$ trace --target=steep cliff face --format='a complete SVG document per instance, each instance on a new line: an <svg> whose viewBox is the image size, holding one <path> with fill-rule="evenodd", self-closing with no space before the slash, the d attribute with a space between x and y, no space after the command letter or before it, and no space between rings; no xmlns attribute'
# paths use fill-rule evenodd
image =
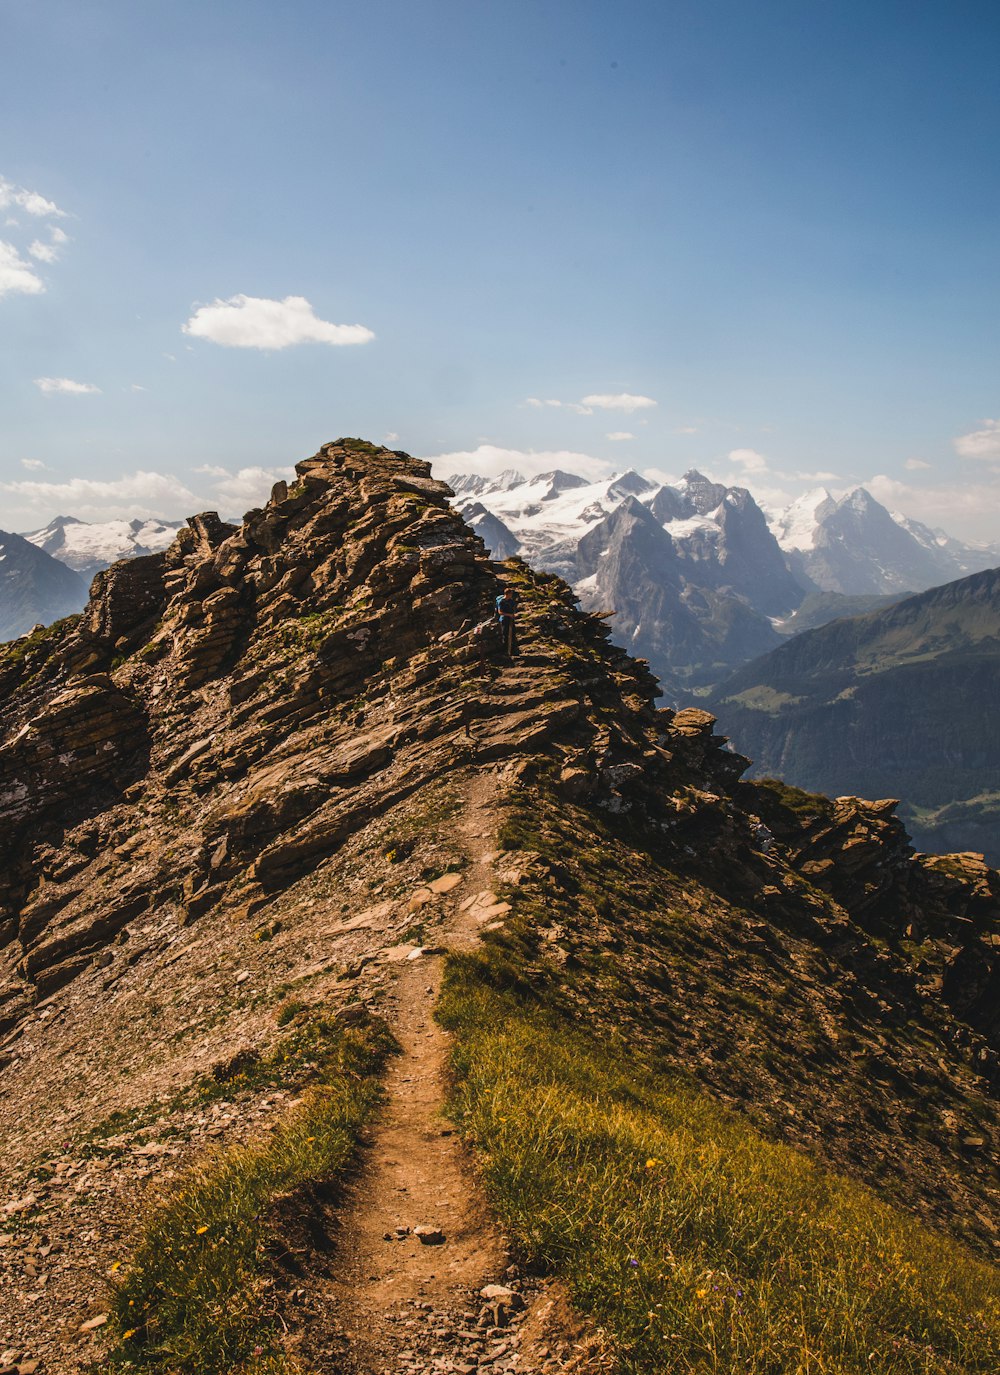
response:
<svg viewBox="0 0 1000 1375"><path fill-rule="evenodd" d="M781 638L761 612L734 591L720 562L721 527L713 526L713 533L704 535L704 545L693 537L678 545L647 507L631 496L580 540L576 555L576 587L585 608L615 610L614 627L620 640L647 656L670 695L682 696L692 685L716 681L730 667L781 643Z"/></svg>
<svg viewBox="0 0 1000 1375"><path fill-rule="evenodd" d="M238 527L196 516L166 551L99 574L87 612L75 623L0 656L0 1125L10 1215L65 1244L87 1233L86 1265L67 1262L54 1272L42 1309L80 1303L88 1265L109 1264L128 1234L130 1209L165 1162L183 1163L210 1140L242 1140L274 1111L278 1079L246 1079L239 1066L287 1064L283 1029L307 1005L350 1019L372 1013L396 1018L423 979L401 973L445 943L461 915L503 950L512 981L607 1039L629 1038L637 1057L680 1072L773 1135L808 1149L990 1253L998 1226L992 1144L1000 1138L997 1017L1000 887L994 871L967 857L916 857L889 803L815 797L741 781L747 762L714 733L714 717L657 708L655 681L643 663L610 644L604 622L579 610L561 579L494 563L449 502L450 491L407 455L348 440L327 445ZM519 588L524 656L508 661L477 629L502 582ZM500 827L498 847L470 858L469 837ZM78 1211L65 1170L83 1171L92 1191ZM14 1267L5 1277L20 1295L31 1282ZM214 1083L215 1099L191 1097L193 1084ZM230 1084L223 1114L206 1114Z"/></svg>

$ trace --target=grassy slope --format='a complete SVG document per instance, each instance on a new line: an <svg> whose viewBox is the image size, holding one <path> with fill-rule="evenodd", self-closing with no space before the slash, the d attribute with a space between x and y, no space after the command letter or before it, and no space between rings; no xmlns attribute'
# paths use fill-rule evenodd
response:
<svg viewBox="0 0 1000 1375"><path fill-rule="evenodd" d="M343 1031L329 1022L309 1029L320 1076L302 1104L270 1138L227 1149L195 1165L151 1204L134 1254L114 1289L112 1310L117 1346L103 1368L107 1372L137 1370L174 1375L291 1375L296 1366L278 1351L268 1249L276 1241L269 1216L279 1198L315 1181L329 1182L346 1169L354 1154L359 1131L379 1099L378 1075L393 1042L379 1024Z"/></svg>
<svg viewBox="0 0 1000 1375"><path fill-rule="evenodd" d="M1000 742L993 701L1000 647L1000 572L990 570L902 601L885 610L834 622L796 637L792 642L740 670L714 690L710 705L724 728L756 762L757 773L773 773L803 787L828 793L902 797L912 809L902 813L916 828L921 847L990 849L983 828L993 818L989 808L972 801L994 785ZM961 816L937 820L935 812L955 801L967 803Z"/></svg>
<svg viewBox="0 0 1000 1375"><path fill-rule="evenodd" d="M467 1137L480 1150L485 1186L502 1221L532 1262L564 1271L579 1303L615 1335L627 1370L731 1372L994 1372L1000 1361L1000 1282L994 1270L875 1198L869 1191L760 1136L746 1122L683 1083L637 1066L627 1045L591 1038L488 986L489 970L468 959L453 968L441 1016L459 1035L459 1111Z"/></svg>
<svg viewBox="0 0 1000 1375"><path fill-rule="evenodd" d="M867 1372L991 1372L1000 1367L1000 1277L957 1242L915 1223L912 1216L859 1183L767 1138L748 1118L725 1109L677 1067L667 1068L641 1030L643 1010L605 997L600 981L617 978L613 959L603 972L569 953L559 974L539 972L538 921L564 919L552 888L545 901L514 892L517 909L510 931L489 936L484 954L452 960L439 1016L456 1035L457 1113L479 1157L491 1203L528 1258L566 1273L579 1303L616 1336L627 1371L641 1372L749 1372L753 1375ZM604 916L614 929L629 922L629 894L607 848ZM523 808L506 827L506 844L546 848L546 833L559 804L545 800L545 826L533 832ZM648 905L651 896L636 889L631 900Z"/></svg>

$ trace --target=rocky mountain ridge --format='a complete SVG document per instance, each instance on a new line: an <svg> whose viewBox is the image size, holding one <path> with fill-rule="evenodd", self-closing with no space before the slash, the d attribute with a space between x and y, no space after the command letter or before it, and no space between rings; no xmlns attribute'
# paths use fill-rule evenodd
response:
<svg viewBox="0 0 1000 1375"><path fill-rule="evenodd" d="M973 856L915 856L890 801L828 800L740 781L749 762L729 748L706 711L659 709L649 666L610 644L606 622L580 611L567 584L516 560L496 565L422 462L353 439L326 445L237 527L209 513L192 518L168 549L100 572L83 615L0 652L0 962L0 1118L6 1215L28 1248L0 1249L7 1341L39 1340L25 1314L48 1314L56 1369L76 1370L92 1350L86 1292L127 1245L132 1212L145 1187L212 1141L242 1141L282 1112L281 1090L298 1085L283 1038L311 1010L361 1023L423 997L421 966L466 923L502 952L517 988L549 990L568 1016L683 1074L775 1136L865 1180L989 1256L1000 1233L1000 1198L990 1148L1000 1136L996 987L1000 957L1000 877ZM514 582L522 601L523 658L506 662L483 626L501 582ZM307 1322L277 1286L285 1327L306 1341ZM319 1297L315 1331L337 1325ZM79 1196L65 1178L69 1168L91 1182ZM488 839L472 854L463 826ZM629 518L656 520L640 502ZM250 1065L279 1077L246 1077Z"/></svg>

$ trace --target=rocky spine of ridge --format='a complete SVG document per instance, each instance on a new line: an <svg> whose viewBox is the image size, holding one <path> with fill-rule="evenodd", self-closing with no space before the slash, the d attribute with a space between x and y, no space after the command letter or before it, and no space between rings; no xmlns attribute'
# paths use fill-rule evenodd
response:
<svg viewBox="0 0 1000 1375"><path fill-rule="evenodd" d="M449 764L433 747L453 727L456 708L466 725L492 708L471 695L440 714L404 704L443 675L479 662L484 651L469 627L489 615L498 580L480 542L448 506L449 488L430 478L428 466L397 452L337 442L298 466L295 486L277 485L267 508L251 511L237 529L210 513L193 518L165 553L122 562L99 575L81 621L0 660L0 814L6 841L0 892L0 937L7 967L0 995L0 1025L10 1028L24 1011L71 980L136 918L156 908L190 922L219 901L251 911L371 816ZM643 664L610 647L602 621L578 613L566 586L551 578L554 641L569 630L601 647L601 672L626 685L614 722L588 720L588 682L541 690L479 732L478 758L527 751L533 741L563 736L562 749L587 748L586 765L569 763L566 786L593 790L592 778L632 778L678 801L692 787L727 797L748 763L721 746L705 713L654 710L655 683ZM841 803L838 825L781 828L790 859L856 916L896 903L912 926L935 914L969 923L969 910L997 914L995 881L983 865L913 858L900 823L889 824L884 804Z"/></svg>

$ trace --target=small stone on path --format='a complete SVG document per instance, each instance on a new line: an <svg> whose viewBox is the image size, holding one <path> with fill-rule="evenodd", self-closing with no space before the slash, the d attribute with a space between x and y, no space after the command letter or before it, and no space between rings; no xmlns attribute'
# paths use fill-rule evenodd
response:
<svg viewBox="0 0 1000 1375"><path fill-rule="evenodd" d="M428 884L429 889L436 894L444 894L451 891L463 882L463 876L459 873L450 872L442 875Z"/></svg>

